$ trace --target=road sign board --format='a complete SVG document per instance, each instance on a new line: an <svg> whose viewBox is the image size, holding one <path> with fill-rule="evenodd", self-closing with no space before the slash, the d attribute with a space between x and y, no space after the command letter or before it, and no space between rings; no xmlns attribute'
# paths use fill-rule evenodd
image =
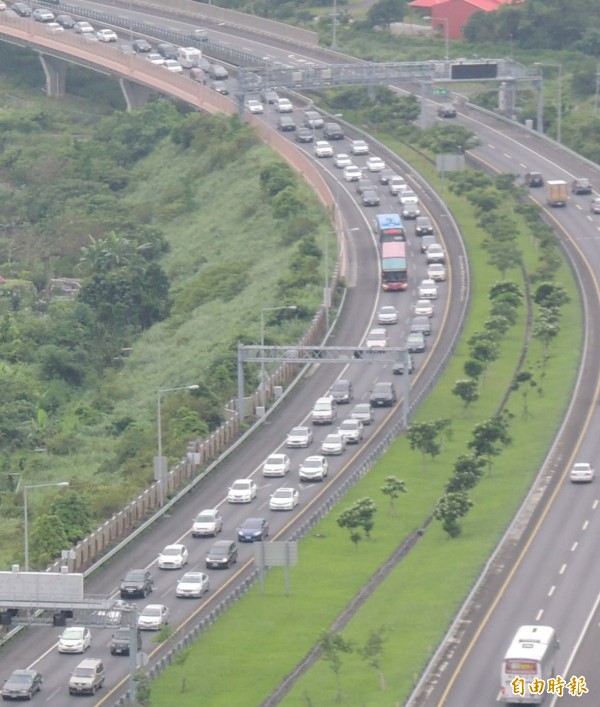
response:
<svg viewBox="0 0 600 707"><path fill-rule="evenodd" d="M434 96L435 95L446 95L448 94L448 90L447 89L439 88L435 89L435 87L432 92Z"/></svg>

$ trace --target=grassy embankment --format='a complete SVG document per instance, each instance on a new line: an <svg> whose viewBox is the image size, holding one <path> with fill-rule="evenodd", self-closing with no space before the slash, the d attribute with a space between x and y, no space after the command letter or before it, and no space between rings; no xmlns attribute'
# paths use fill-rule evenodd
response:
<svg viewBox="0 0 600 707"><path fill-rule="evenodd" d="M502 344L502 357L490 365L481 389L481 398L465 412L461 401L450 393L455 381L462 376L468 348L462 343L441 382L416 415L416 420L452 419L452 433L439 457L425 463L401 436L389 452L340 504L340 511L362 497L372 497L380 507L371 539L352 546L347 531L338 528L334 511L299 544L300 564L291 572L291 597L284 596L282 572L275 570L268 575L264 597L256 586L193 645L184 664L202 666L201 670L170 668L152 684L152 706L171 705L174 693L180 706L193 705L199 696L212 707L238 705L258 706L278 683L295 666L401 540L424 522L441 495L457 455L464 453L474 425L493 415L511 382L526 339L526 311L522 307L517 325L510 329ZM385 643L381 668L388 688L382 693L377 673L355 653L342 656L341 684L345 703L355 705L396 705L404 699L518 507L544 457L564 413L578 365L571 342L581 340L581 313L572 273L565 264L555 278L568 292L572 300L563 310L560 336L553 342L549 359L543 366L543 345L533 339L523 368L533 373L538 388L529 394L527 416L521 391L511 395L506 408L514 415L510 430L513 441L471 494L475 504L464 521L463 534L451 541L435 521L408 557L392 573L350 623L344 635L363 646L371 629L384 626ZM467 240L473 280L473 301L463 341L482 329L489 312L488 286L501 278L489 265L471 209L464 199L448 194L446 198ZM336 695L336 678L328 665L321 660L297 684L282 704L289 706L334 704ZM405 480L408 493L399 499L397 515L391 516L380 488L388 474ZM534 271L539 253L532 239L522 233L519 240L528 272ZM397 143L391 146L408 159L435 185L437 179L430 167ZM181 692L181 669L186 675L185 690ZM507 277L523 284L517 271Z"/></svg>

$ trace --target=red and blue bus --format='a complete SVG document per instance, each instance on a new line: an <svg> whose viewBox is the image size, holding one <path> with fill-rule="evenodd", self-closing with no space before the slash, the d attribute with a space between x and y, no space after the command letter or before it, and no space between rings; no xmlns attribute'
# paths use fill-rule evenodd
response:
<svg viewBox="0 0 600 707"><path fill-rule="evenodd" d="M388 291L401 291L406 290L408 285L407 276L407 267L406 246L406 242L396 242L392 241L382 243L381 248L381 277L383 290Z"/></svg>
<svg viewBox="0 0 600 707"><path fill-rule="evenodd" d="M378 236L380 243L394 241L403 243L406 239L402 220L400 215L396 213L390 214L378 214L375 218L374 226L376 235Z"/></svg>

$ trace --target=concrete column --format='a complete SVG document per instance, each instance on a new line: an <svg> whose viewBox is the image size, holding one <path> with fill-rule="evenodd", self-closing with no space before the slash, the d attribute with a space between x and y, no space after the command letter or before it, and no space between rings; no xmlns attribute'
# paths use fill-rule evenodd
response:
<svg viewBox="0 0 600 707"><path fill-rule="evenodd" d="M40 59L46 78L46 92L49 97L57 97L64 96L66 92L66 75L68 63L55 57L51 57L40 53Z"/></svg>
<svg viewBox="0 0 600 707"><path fill-rule="evenodd" d="M129 80L122 78L118 80L125 99L126 100L127 110L130 111L135 108L143 106L148 100L152 92L150 88Z"/></svg>

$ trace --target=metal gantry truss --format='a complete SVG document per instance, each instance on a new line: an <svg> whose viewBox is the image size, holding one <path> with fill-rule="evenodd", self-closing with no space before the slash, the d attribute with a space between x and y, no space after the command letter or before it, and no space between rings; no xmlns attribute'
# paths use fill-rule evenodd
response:
<svg viewBox="0 0 600 707"><path fill-rule="evenodd" d="M265 363L275 362L281 364L333 364L372 365L404 363L403 387L403 426L407 427L408 419L410 386L408 373L409 369L410 356L408 350L404 347L388 347L380 349L374 349L361 346L267 346L238 344L238 412L240 416L240 420L244 420L244 363Z"/></svg>

